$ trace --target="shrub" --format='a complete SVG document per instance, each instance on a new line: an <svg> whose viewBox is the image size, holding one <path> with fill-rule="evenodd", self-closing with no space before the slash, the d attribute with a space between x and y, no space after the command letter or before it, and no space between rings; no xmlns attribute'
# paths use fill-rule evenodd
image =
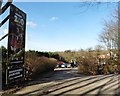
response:
<svg viewBox="0 0 120 96"><path fill-rule="evenodd" d="M79 58L80 65L79 63L78 68L78 70L80 73L92 75L101 74L108 74L119 73L118 62L117 61L115 62L114 60L106 59L104 60L105 62L105 64L101 63L103 62L99 62L99 65L97 59L95 59L97 58L91 55L85 54L87 55L83 58Z"/></svg>
<svg viewBox="0 0 120 96"><path fill-rule="evenodd" d="M26 73L27 77L27 78L31 78L36 77L41 74L45 72L53 71L56 66L57 62L57 60L53 58L41 57L39 57L35 54L33 54L29 52L30 53L26 53L25 63L25 67L27 71L27 75Z"/></svg>
<svg viewBox="0 0 120 96"><path fill-rule="evenodd" d="M86 75L90 74L94 75L97 74L97 65L95 61L96 61L96 58L89 56L91 57L88 56L86 57L81 59L81 62L78 66L78 71L79 73L88 74Z"/></svg>

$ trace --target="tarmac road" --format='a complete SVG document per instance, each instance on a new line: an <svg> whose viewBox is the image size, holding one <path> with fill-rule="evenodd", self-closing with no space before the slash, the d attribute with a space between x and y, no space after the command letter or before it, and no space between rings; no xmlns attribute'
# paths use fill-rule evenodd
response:
<svg viewBox="0 0 120 96"><path fill-rule="evenodd" d="M120 74L118 75L119 74L102 75L88 76L80 74L78 74L77 69L78 68L57 68L59 69L55 69L55 71L47 74L43 76L39 77L40 78L32 82L25 87L18 91L13 94L12 95L12 96L16 95L23 96L69 96L90 96L88 95L96 96L100 96L104 94L104 96L120 96Z"/></svg>

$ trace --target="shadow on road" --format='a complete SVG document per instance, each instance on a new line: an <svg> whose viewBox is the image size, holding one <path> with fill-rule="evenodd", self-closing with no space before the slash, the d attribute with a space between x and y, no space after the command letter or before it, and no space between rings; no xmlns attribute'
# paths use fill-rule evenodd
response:
<svg viewBox="0 0 120 96"><path fill-rule="evenodd" d="M87 76L80 74L77 73L77 69L73 69L69 68L71 69L57 69L53 72L45 74L41 76L37 79L26 85L23 89L16 93L14 94L19 94L21 96L40 96L44 95L45 96L50 94L50 96L52 95L55 96L61 96L69 94L73 94L79 96L76 94L80 94L80 96L86 96L88 94L94 94L94 96L101 96L101 94L112 94L112 96L119 96L120 92L119 93L120 87L118 85L118 81L119 75L112 74L110 75L101 75L91 76ZM23 91L28 89L30 88L30 86L34 88L28 91ZM49 85L45 83L50 83ZM37 88L35 87L33 86L37 86ZM33 94L35 95L30 95Z"/></svg>
<svg viewBox="0 0 120 96"><path fill-rule="evenodd" d="M40 75L37 79L33 80L31 81L33 82L29 81L32 82L25 85L28 86L38 84L45 83L53 81L59 81L72 78L75 77L77 78L73 78L76 79L78 78L76 77L85 77L85 75L79 74L78 73L76 69L66 68L62 68L54 70L54 72L51 72ZM65 81L68 82L68 81L69 80Z"/></svg>

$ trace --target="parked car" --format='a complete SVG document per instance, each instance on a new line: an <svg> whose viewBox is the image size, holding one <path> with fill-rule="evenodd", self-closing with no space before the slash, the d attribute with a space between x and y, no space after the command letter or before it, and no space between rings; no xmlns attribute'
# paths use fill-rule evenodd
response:
<svg viewBox="0 0 120 96"><path fill-rule="evenodd" d="M59 62L58 63L56 67L59 68L66 68L70 66L70 65L67 64L69 63Z"/></svg>
<svg viewBox="0 0 120 96"><path fill-rule="evenodd" d="M71 64L69 63L67 63L67 68L71 68Z"/></svg>
<svg viewBox="0 0 120 96"><path fill-rule="evenodd" d="M63 63L63 65L62 63L60 67L63 68L67 68L67 63Z"/></svg>

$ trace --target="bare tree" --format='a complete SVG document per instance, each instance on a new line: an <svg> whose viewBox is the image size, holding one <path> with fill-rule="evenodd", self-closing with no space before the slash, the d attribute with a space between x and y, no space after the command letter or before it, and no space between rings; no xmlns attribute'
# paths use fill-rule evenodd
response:
<svg viewBox="0 0 120 96"><path fill-rule="evenodd" d="M116 16L117 12L115 12L115 15L113 15L111 20L109 21L104 21L104 27L103 31L99 36L100 41L104 43L106 46L108 50L118 50L118 18L117 14Z"/></svg>

